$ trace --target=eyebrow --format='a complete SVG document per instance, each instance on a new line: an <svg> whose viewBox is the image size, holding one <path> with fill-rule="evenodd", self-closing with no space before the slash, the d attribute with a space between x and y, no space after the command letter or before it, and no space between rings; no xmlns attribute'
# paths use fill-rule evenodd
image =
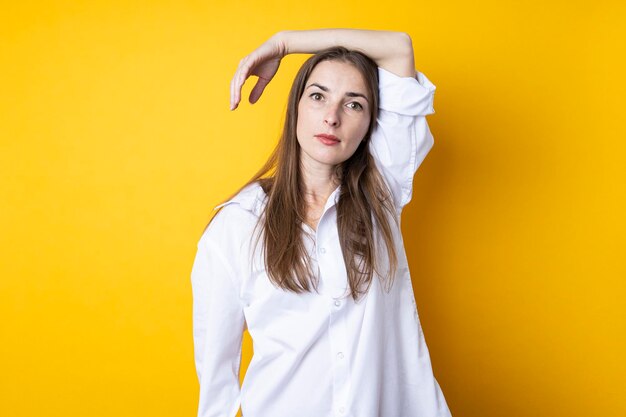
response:
<svg viewBox="0 0 626 417"><path fill-rule="evenodd" d="M349 97L361 97L367 101L368 103L369 101L365 95L361 93L355 92L347 92L345 95ZM323 91L328 93L329 89L329 88L316 83L313 83L306 87L307 89L311 87L317 87Z"/></svg>

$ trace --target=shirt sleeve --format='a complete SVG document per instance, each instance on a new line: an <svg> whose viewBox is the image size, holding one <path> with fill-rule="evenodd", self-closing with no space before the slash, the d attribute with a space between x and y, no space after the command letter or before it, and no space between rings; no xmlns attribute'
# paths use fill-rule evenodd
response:
<svg viewBox="0 0 626 417"><path fill-rule="evenodd" d="M193 295L193 330L195 363L200 387L198 417L235 417L240 407L240 396L239 373L241 358L241 346L245 322L242 303L239 298L234 279L234 272L220 248L205 233L199 241L191 275Z"/></svg>
<svg viewBox="0 0 626 417"><path fill-rule="evenodd" d="M435 113L433 105L436 86L421 72L416 71L416 77L401 77L379 67L379 113L376 127L373 132L370 143L370 152L375 160L378 168L390 187L398 212L411 201L412 195L413 178L418 168L434 144L434 140L426 120L427 115Z"/></svg>

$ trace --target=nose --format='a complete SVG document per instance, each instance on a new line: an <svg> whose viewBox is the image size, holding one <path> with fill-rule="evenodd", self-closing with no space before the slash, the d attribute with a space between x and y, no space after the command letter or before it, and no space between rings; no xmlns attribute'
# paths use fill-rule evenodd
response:
<svg viewBox="0 0 626 417"><path fill-rule="evenodd" d="M325 115L324 120L327 125L333 127L337 127L340 125L339 106L340 105L333 105L328 107L328 109Z"/></svg>

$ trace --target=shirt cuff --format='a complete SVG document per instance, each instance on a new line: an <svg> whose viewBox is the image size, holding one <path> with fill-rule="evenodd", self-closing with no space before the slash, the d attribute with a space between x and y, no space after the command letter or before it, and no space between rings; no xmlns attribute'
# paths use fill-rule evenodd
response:
<svg viewBox="0 0 626 417"><path fill-rule="evenodd" d="M382 68L378 67L379 85L379 108L392 112L412 116L424 116L435 113L433 105L436 86L423 74L416 70L416 75L417 79L413 77L400 77Z"/></svg>

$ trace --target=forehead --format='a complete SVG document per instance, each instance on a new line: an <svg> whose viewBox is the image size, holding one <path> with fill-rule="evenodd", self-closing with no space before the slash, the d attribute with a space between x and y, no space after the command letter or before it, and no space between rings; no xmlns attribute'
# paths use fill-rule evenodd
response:
<svg viewBox="0 0 626 417"><path fill-rule="evenodd" d="M332 93L359 92L365 95L369 96L364 78L360 71L353 65L349 63L338 61L321 61L312 71L306 83L307 88L311 83L316 83L329 88Z"/></svg>

